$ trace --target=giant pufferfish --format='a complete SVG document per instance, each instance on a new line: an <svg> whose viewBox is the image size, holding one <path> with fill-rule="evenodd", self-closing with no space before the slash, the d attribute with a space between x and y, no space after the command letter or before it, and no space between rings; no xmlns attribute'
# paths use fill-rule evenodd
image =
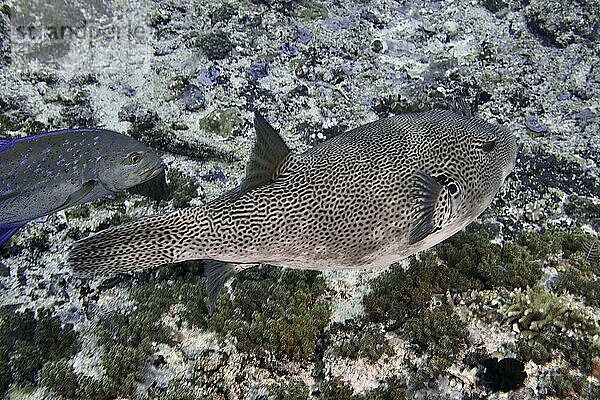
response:
<svg viewBox="0 0 600 400"><path fill-rule="evenodd" d="M396 116L375 121L343 133L298 154L291 151L273 127L260 114L255 114L256 140L249 159L245 178L238 187L203 207L190 208L147 218L106 230L75 243L69 255L69 263L77 275L84 277L143 269L194 259L207 259L207 291L211 310L224 280L236 272L262 263L304 269L352 269L382 267L429 248L461 230L485 210L514 166L517 148L514 136L505 129L478 119L445 110L434 110Z"/></svg>

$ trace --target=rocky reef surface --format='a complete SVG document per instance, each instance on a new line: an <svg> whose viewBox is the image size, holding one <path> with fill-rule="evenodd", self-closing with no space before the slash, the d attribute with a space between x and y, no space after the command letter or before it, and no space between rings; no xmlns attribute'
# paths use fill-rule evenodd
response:
<svg viewBox="0 0 600 400"><path fill-rule="evenodd" d="M11 1L0 6L0 136L14 137L67 127L100 126L126 133L159 150L168 166L169 199L157 202L138 195L123 194L52 215L45 222L28 224L0 250L0 395L8 399L380 399L600 398L600 241L600 157L600 6L597 0L560 0L338 1L334 0L72 1ZM74 278L64 262L72 241L139 217L206 203L240 181L253 137L251 111L260 110L280 131L292 148L302 150L362 123L398 113L430 108L463 98L479 117L505 126L517 135L520 150L516 168L490 208L467 229L429 251L380 271L324 272L289 270L267 266L244 271L226 285L213 316L207 314L201 263L190 263L136 274L84 281Z"/></svg>

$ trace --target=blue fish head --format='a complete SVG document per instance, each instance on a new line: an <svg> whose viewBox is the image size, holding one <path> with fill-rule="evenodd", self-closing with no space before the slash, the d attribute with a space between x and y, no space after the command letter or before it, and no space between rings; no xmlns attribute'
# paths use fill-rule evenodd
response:
<svg viewBox="0 0 600 400"><path fill-rule="evenodd" d="M136 148L125 147L121 149L116 148L112 154L104 159L107 164L104 168L100 168L98 175L99 180L105 188L113 192L125 190L145 182L155 177L165 170L165 166L161 158L151 150L140 143Z"/></svg>

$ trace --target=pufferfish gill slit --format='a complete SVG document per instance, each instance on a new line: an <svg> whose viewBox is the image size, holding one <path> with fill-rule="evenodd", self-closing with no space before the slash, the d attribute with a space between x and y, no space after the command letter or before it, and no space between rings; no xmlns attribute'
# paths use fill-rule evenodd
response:
<svg viewBox="0 0 600 400"><path fill-rule="evenodd" d="M304 269L350 269L382 267L429 248L459 231L476 218L487 207L514 166L516 155L515 137L506 130L478 119L444 110L432 111L405 114L371 122L328 140L302 153L292 153L274 128L259 114L255 114L256 139L247 167L246 177L239 186L203 207L185 209L162 215L150 217L103 231L73 244L68 261L76 275L86 277L144 269L194 259L212 260L207 265L207 286L212 308L220 286L234 273L261 263Z"/></svg>

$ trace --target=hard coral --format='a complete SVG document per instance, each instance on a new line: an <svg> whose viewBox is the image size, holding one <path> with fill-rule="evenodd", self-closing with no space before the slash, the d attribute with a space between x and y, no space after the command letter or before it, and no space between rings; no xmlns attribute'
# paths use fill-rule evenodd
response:
<svg viewBox="0 0 600 400"><path fill-rule="evenodd" d="M590 331L597 332L598 326L588 319L578 306L565 298L557 296L545 290L543 287L537 286L522 291L520 290L515 291L513 299L511 303L505 306L504 311L509 319L509 322L516 322L519 326L521 330L521 335L527 338L533 338L539 335L541 331L548 328L548 326L555 326L559 328L563 331L571 330L576 331Z"/></svg>

